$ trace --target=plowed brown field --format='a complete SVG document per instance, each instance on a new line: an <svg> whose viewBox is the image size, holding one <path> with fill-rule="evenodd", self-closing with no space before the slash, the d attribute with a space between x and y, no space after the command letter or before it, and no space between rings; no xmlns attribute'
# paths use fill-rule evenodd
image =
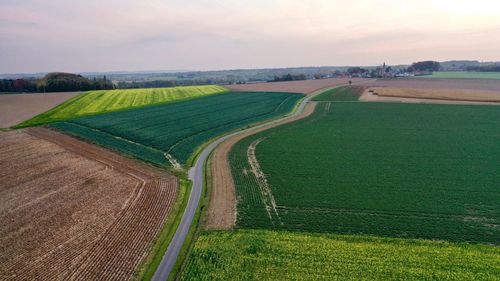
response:
<svg viewBox="0 0 500 281"><path fill-rule="evenodd" d="M389 79L373 81L365 84L365 86L376 87L410 88L417 89L434 89L457 90L466 90L489 91L495 91L500 93L500 80L459 79L432 79L412 78L407 79Z"/></svg>
<svg viewBox="0 0 500 281"><path fill-rule="evenodd" d="M333 78L329 79L308 80L300 81L276 82L263 83L247 84L238 84L226 86L234 91L256 91L279 92L286 92L301 93L310 94L318 90L330 87L347 84L350 79L354 83L365 82L370 81L370 79L352 78Z"/></svg>
<svg viewBox="0 0 500 281"><path fill-rule="evenodd" d="M403 98L402 100L410 98L420 100L426 99L442 101L453 101L474 102L495 103L500 104L500 89L498 92L490 91L466 90L434 89L421 89L403 88L381 87L379 88L375 87L368 90L371 91L377 96L381 98Z"/></svg>
<svg viewBox="0 0 500 281"><path fill-rule="evenodd" d="M175 200L177 188L177 179L171 175L120 156L103 149L47 129L34 128L25 130L0 133L0 280L127 280L132 278L137 267L151 248L154 240L161 229Z"/></svg>
<svg viewBox="0 0 500 281"><path fill-rule="evenodd" d="M24 121L44 112L69 99L81 93L79 92L65 92L67 93L27 94L4 94L0 95L0 128L4 128L16 125Z"/></svg>

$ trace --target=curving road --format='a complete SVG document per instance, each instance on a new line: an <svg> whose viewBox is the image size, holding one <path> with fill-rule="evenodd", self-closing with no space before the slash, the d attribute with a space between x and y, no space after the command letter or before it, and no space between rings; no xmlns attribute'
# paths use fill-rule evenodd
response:
<svg viewBox="0 0 500 281"><path fill-rule="evenodd" d="M176 262L179 253L184 243L192 223L201 197L204 175L204 164L213 150L221 143L233 136L243 133L294 117L302 113L307 103L315 96L333 87L323 89L319 90L312 94L305 97L293 113L282 118L273 120L262 124L221 137L211 143L206 147L203 150L198 157L194 165L189 171L189 178L192 182L192 190L185 210L180 223L176 232L152 279L155 281L163 281L167 280ZM334 87L342 86L340 84Z"/></svg>

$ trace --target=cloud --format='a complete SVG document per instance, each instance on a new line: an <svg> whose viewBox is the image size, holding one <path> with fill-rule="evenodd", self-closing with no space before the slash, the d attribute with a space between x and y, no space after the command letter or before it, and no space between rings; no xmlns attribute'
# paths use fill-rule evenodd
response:
<svg viewBox="0 0 500 281"><path fill-rule="evenodd" d="M301 1L297 0L142 0L50 0L3 0L0 4L0 48L2 59L0 72L18 72L56 70L79 71L153 69L212 69L250 67L275 67L301 65L376 64L383 60L393 63L411 62L423 56L436 59L447 59L452 55L483 60L500 59L495 47L500 49L500 30L498 22L500 7L496 0L442 0L364 0L356 1L322 0ZM482 7L470 9L472 3Z"/></svg>

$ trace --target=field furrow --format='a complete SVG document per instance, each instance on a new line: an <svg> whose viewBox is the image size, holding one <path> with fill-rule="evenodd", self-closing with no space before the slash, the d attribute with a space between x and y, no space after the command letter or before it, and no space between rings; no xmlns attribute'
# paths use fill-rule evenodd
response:
<svg viewBox="0 0 500 281"><path fill-rule="evenodd" d="M44 159L33 166L29 161L10 164L2 158L0 165L6 169L20 170L30 175L30 180L26 181L22 177L11 177L2 182L0 192L5 199L0 205L2 226L0 230L0 279L31 280L35 279L54 280L128 280L132 278L139 265L151 249L168 216L177 196L177 179L156 169L142 165L102 149L64 135L43 128L34 128L26 130L0 134L0 155L15 153L18 157L29 156L34 161ZM6 148L12 145L20 147L16 152Z"/></svg>

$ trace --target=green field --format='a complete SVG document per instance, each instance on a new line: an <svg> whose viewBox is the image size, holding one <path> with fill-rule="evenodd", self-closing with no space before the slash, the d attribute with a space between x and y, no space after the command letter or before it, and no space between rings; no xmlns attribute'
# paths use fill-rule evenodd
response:
<svg viewBox="0 0 500 281"><path fill-rule="evenodd" d="M465 71L461 72L433 72L433 75L417 76L420 78L448 78L469 79L500 79L500 72L470 72Z"/></svg>
<svg viewBox="0 0 500 281"><path fill-rule="evenodd" d="M378 238L363 236L324 235L260 230L239 230L234 232L205 232L198 239L180 279L185 280L461 280L497 280L500 272L500 248L482 245L474 245L404 239Z"/></svg>
<svg viewBox="0 0 500 281"><path fill-rule="evenodd" d="M52 124L49 126L136 158L161 166L169 166L176 161L181 165L185 164L199 146L217 136L236 129L271 118L283 115L291 111L297 102L304 95L285 93L232 93L215 95L179 102L146 107L97 115Z"/></svg>
<svg viewBox="0 0 500 281"><path fill-rule="evenodd" d="M337 87L326 91L320 94L313 98L313 101L357 101L364 91L364 87L358 86L340 86L342 87Z"/></svg>
<svg viewBox="0 0 500 281"><path fill-rule="evenodd" d="M500 245L500 191L499 187L500 163L500 107L490 106L399 104L351 102L320 103L316 111L311 117L249 137L236 144L230 155L238 202L237 228L262 228L347 234L368 234L377 236L419 238ZM266 180L256 177L248 160L249 146L257 143L255 155Z"/></svg>
<svg viewBox="0 0 500 281"><path fill-rule="evenodd" d="M183 100L227 92L230 90L220 86L211 85L209 86L196 86L163 88L141 89L110 90L92 91L81 94L73 98L50 110L20 124L19 126L22 127L38 125L85 116L133 108L137 108L151 105Z"/></svg>

